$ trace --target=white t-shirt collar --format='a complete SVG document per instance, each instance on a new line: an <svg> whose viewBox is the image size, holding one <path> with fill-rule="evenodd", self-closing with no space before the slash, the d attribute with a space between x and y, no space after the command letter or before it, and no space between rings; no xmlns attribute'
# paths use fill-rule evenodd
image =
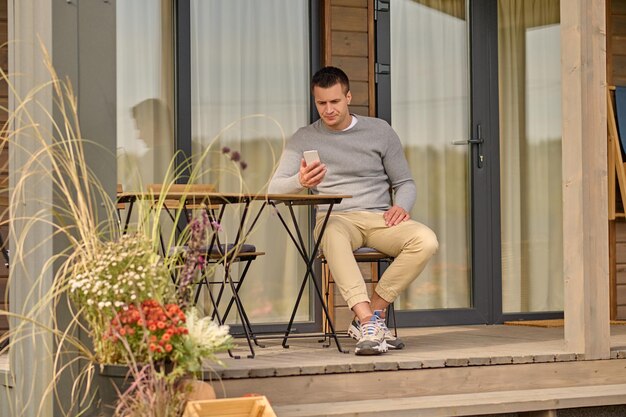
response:
<svg viewBox="0 0 626 417"><path fill-rule="evenodd" d="M351 118L352 117L350 125L344 129L342 130L345 131L346 131L350 129L356 125L357 121L358 121L356 116L353 114L351 114Z"/></svg>

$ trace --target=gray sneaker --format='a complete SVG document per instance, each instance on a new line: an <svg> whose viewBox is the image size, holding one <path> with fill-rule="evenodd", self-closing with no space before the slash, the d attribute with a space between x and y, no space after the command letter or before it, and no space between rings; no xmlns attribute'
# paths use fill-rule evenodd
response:
<svg viewBox="0 0 626 417"><path fill-rule="evenodd" d="M394 335L387 327L384 319L380 317L380 313L378 310L374 312L374 316L376 317L384 331L384 336L388 349L396 350L400 350L405 347L405 343L399 338ZM360 325L359 320L355 318L351 323L348 329L348 335L358 342L360 340L361 334Z"/></svg>
<svg viewBox="0 0 626 417"><path fill-rule="evenodd" d="M360 325L360 337L356 343L355 354L358 355L377 355L388 351L388 347L384 337L384 329L380 326L380 322L376 316L372 316L370 320Z"/></svg>

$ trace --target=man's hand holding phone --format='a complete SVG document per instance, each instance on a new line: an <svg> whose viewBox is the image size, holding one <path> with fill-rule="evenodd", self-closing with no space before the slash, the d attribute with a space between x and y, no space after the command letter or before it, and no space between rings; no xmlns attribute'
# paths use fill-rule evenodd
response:
<svg viewBox="0 0 626 417"><path fill-rule="evenodd" d="M326 173L326 166L321 163L317 150L304 151L300 166L299 179L301 185L306 188L312 188L318 185L323 179Z"/></svg>

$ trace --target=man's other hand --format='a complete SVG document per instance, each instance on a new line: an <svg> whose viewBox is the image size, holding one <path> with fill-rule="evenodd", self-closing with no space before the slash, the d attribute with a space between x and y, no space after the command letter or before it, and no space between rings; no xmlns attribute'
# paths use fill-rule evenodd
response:
<svg viewBox="0 0 626 417"><path fill-rule="evenodd" d="M326 166L320 162L316 161L308 165L306 163L302 158L299 173L299 180L301 185L306 188L312 188L318 185L323 179L326 173Z"/></svg>
<svg viewBox="0 0 626 417"><path fill-rule="evenodd" d="M387 226L391 227L396 225L409 219L410 219L410 214L405 210L401 207L395 205L392 207L383 214L384 219Z"/></svg>

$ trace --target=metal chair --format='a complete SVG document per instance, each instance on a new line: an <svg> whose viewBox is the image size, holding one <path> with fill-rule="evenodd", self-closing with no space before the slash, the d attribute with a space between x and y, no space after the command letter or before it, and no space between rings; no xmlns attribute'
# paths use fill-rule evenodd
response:
<svg viewBox="0 0 626 417"><path fill-rule="evenodd" d="M371 280L373 284L378 282L389 265L393 262L394 258L375 249L368 247L362 247L354 251L355 260L359 263L372 263ZM334 281L326 260L322 253L319 257L322 263L322 280L325 291L325 298L327 307L330 314L334 314L334 291L330 291L330 286ZM397 338L397 323L393 303L391 303L387 309L386 320L386 324L389 328L393 328L394 334ZM336 323L336 317L334 319Z"/></svg>
<svg viewBox="0 0 626 417"><path fill-rule="evenodd" d="M251 324L240 298L239 293L252 262L259 256L263 256L265 252L258 252L255 246L243 243L243 235L238 233L233 243L221 243L216 232L206 247L201 249L204 261L199 266L200 274L195 283L194 305L198 303L203 288L206 287L212 308L212 318L223 324L226 320L234 303L242 322L243 333L247 340L250 350L249 359L255 356L252 342L261 347L252 331ZM205 210L208 215L210 221L220 223L224 210L224 205L208 205L199 200L191 202L166 198L163 203L163 208L179 232L183 231L177 210L185 210L184 220L191 221L191 211L195 209ZM181 194L188 193L202 194L216 192L215 186L211 184L174 184L167 187L168 192ZM183 253L188 250L188 246L177 246L166 250L164 241L160 237L161 251L171 257ZM209 264L220 264L224 269L223 279L213 279L206 272ZM231 296L224 313L220 313L220 305L227 285L231 291ZM244 262L243 270L239 277L233 277L231 270L232 263ZM151 184L147 187L149 192L156 195L164 191L164 186L160 184ZM212 288L216 285L220 287L216 296Z"/></svg>

